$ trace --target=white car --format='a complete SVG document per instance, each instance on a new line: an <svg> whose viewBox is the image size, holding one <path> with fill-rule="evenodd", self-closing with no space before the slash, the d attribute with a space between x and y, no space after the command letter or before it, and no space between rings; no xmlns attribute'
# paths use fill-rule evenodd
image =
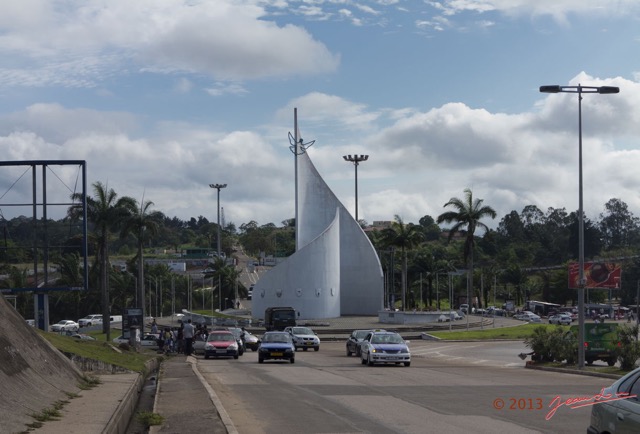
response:
<svg viewBox="0 0 640 434"><path fill-rule="evenodd" d="M284 331L289 333L291 336L296 350L301 347L306 352L308 348L312 348L316 351L319 351L320 344L320 340L316 334L308 327L294 326L292 327L286 327Z"/></svg>
<svg viewBox="0 0 640 434"><path fill-rule="evenodd" d="M408 368L411 363L411 355L408 346L409 341L405 341L398 333L385 331L370 331L360 344L361 363L372 366L376 363L393 363L398 365L402 363Z"/></svg>
<svg viewBox="0 0 640 434"><path fill-rule="evenodd" d="M159 349L158 342L159 334L149 334L144 335L141 339L140 344L142 348L145 348L155 350ZM124 338L123 334L113 339L113 342L118 344L123 343L129 343L129 338Z"/></svg>
<svg viewBox="0 0 640 434"><path fill-rule="evenodd" d="M52 325L50 329L54 332L69 331L78 331L80 327L79 328L79 324L71 320L62 320L57 323Z"/></svg>
<svg viewBox="0 0 640 434"><path fill-rule="evenodd" d="M529 322L534 323L540 323L542 322L541 317L537 315L530 312L523 312L523 313L515 315L514 318L520 320Z"/></svg>
<svg viewBox="0 0 640 434"><path fill-rule="evenodd" d="M78 323L80 327L86 327L103 323L102 316L101 314L90 314L92 315L87 315L87 316L78 320Z"/></svg>
<svg viewBox="0 0 640 434"><path fill-rule="evenodd" d="M552 315L548 320L550 324L566 325L570 325L572 323L572 319L570 315L566 314L555 314L557 315Z"/></svg>

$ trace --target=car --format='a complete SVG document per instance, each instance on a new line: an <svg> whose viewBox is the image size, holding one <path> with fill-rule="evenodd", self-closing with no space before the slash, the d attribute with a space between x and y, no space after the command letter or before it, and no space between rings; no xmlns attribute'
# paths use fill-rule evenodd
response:
<svg viewBox="0 0 640 434"><path fill-rule="evenodd" d="M266 360L289 360L290 363L295 363L295 355L296 349L290 333L282 331L268 331L262 336L258 350L258 362L262 363Z"/></svg>
<svg viewBox="0 0 640 434"><path fill-rule="evenodd" d="M196 334L198 335L194 336L192 346L194 355L195 354L200 354L204 355L204 349L206 342L206 336L202 334Z"/></svg>
<svg viewBox="0 0 640 434"><path fill-rule="evenodd" d="M256 336L245 330L244 333L244 343L246 348L250 349L254 352L258 350L260 342L260 339Z"/></svg>
<svg viewBox="0 0 640 434"><path fill-rule="evenodd" d="M213 268L209 267L203 270L202 269L202 274L204 274L206 276L210 276L216 273L216 270Z"/></svg>
<svg viewBox="0 0 640 434"><path fill-rule="evenodd" d="M237 360L239 356L239 345L233 333L228 330L213 330L208 334L206 342L204 346L204 358L208 359L211 357L232 357Z"/></svg>
<svg viewBox="0 0 640 434"><path fill-rule="evenodd" d="M73 338L80 340L87 340L94 341L97 339L92 336L85 334L74 333L70 336Z"/></svg>
<svg viewBox="0 0 640 434"><path fill-rule="evenodd" d="M372 330L368 329L362 329L358 330L354 330L349 337L346 343L346 355L350 357L354 353L358 358L360 355L360 344L367 335Z"/></svg>
<svg viewBox="0 0 640 434"><path fill-rule="evenodd" d="M469 307L469 305L467 304L460 304L460 309L463 313L467 314Z"/></svg>
<svg viewBox="0 0 640 434"><path fill-rule="evenodd" d="M100 314L90 314L92 315L87 315L87 316L78 320L78 323L80 327L88 327L93 325L102 324L103 322L103 316Z"/></svg>
<svg viewBox="0 0 640 434"><path fill-rule="evenodd" d="M592 398L589 402L596 405L591 405L591 410L590 425L587 430L587 434L614 433L624 433L640 432L640 390L640 368L637 368L614 382L611 386L604 388Z"/></svg>
<svg viewBox="0 0 640 434"><path fill-rule="evenodd" d="M70 320L62 320L57 323L52 325L50 329L54 332L67 331L78 331L79 329L79 324L74 321Z"/></svg>
<svg viewBox="0 0 640 434"><path fill-rule="evenodd" d="M159 348L158 342L159 334L154 334L148 333L141 338L140 342L140 346L147 349L154 350L158 350ZM118 344L125 343L129 344L129 338L125 338L124 335L120 335L112 340L113 342Z"/></svg>
<svg viewBox="0 0 640 434"><path fill-rule="evenodd" d="M398 364L402 363L408 368L411 363L411 355L408 346L409 342L404 340L398 333L387 331L370 331L360 344L361 363L371 366L377 363L391 363Z"/></svg>
<svg viewBox="0 0 640 434"><path fill-rule="evenodd" d="M305 352L310 348L314 348L314 351L319 351L320 345L320 340L318 336L309 327L297 326L289 326L284 329L284 331L290 333L296 350L301 347Z"/></svg>
<svg viewBox="0 0 640 434"><path fill-rule="evenodd" d="M541 317L537 315L530 312L522 312L522 313L514 315L514 319L525 321L533 323L540 323L542 322Z"/></svg>
<svg viewBox="0 0 640 434"><path fill-rule="evenodd" d="M572 321L572 319L570 315L566 314L558 314L550 316L548 320L549 324L566 325L570 325Z"/></svg>

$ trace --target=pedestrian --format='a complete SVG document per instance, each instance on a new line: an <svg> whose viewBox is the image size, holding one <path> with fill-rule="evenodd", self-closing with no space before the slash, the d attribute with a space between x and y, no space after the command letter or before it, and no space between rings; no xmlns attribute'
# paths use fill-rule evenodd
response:
<svg viewBox="0 0 640 434"><path fill-rule="evenodd" d="M155 319L154 319L151 326L151 334L155 334L154 335L158 334L158 326Z"/></svg>
<svg viewBox="0 0 640 434"><path fill-rule="evenodd" d="M194 328L192 324L191 319L188 319L187 323L184 327L183 332L183 338L185 342L185 353L188 357L192 352L192 348L194 333Z"/></svg>
<svg viewBox="0 0 640 434"><path fill-rule="evenodd" d="M184 323L181 322L179 327L176 332L177 350L178 353L180 354L184 353L184 337L183 333L184 327Z"/></svg>

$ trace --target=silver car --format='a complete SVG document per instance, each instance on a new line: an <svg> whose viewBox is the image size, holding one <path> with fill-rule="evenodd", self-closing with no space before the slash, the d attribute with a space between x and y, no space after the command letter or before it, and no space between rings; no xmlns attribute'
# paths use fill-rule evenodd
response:
<svg viewBox="0 0 640 434"><path fill-rule="evenodd" d="M360 346L361 363L371 366L377 363L393 363L398 364L402 363L409 368L412 356L408 347L409 342L404 340L398 333L385 331L380 332L372 331L365 337Z"/></svg>
<svg viewBox="0 0 640 434"><path fill-rule="evenodd" d="M305 351L310 348L314 348L314 351L319 351L320 344L320 340L316 334L308 327L294 326L292 327L286 327L284 331L289 333L291 335L296 351L298 348L302 348Z"/></svg>
<svg viewBox="0 0 640 434"><path fill-rule="evenodd" d="M611 433L640 433L640 368L638 368L619 379L607 388L594 395L590 423L586 433L590 434Z"/></svg>

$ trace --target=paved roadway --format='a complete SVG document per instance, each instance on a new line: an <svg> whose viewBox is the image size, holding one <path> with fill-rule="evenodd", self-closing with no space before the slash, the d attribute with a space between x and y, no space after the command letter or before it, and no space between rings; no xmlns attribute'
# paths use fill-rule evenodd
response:
<svg viewBox="0 0 640 434"><path fill-rule="evenodd" d="M545 419L556 396L563 400L594 395L613 381L609 379L524 369L524 364L516 355L523 350L520 342L452 343L413 341L411 345L413 358L411 368L395 365L370 367L360 364L359 359L345 356L344 342L324 342L319 352L297 352L295 365L284 362L257 363L257 353L249 351L237 360L198 360L198 369L217 393L239 432L244 433L418 433L444 432L451 433L503 433L555 432L564 433L585 432L589 423L590 407L574 409L562 405L549 420Z"/></svg>

